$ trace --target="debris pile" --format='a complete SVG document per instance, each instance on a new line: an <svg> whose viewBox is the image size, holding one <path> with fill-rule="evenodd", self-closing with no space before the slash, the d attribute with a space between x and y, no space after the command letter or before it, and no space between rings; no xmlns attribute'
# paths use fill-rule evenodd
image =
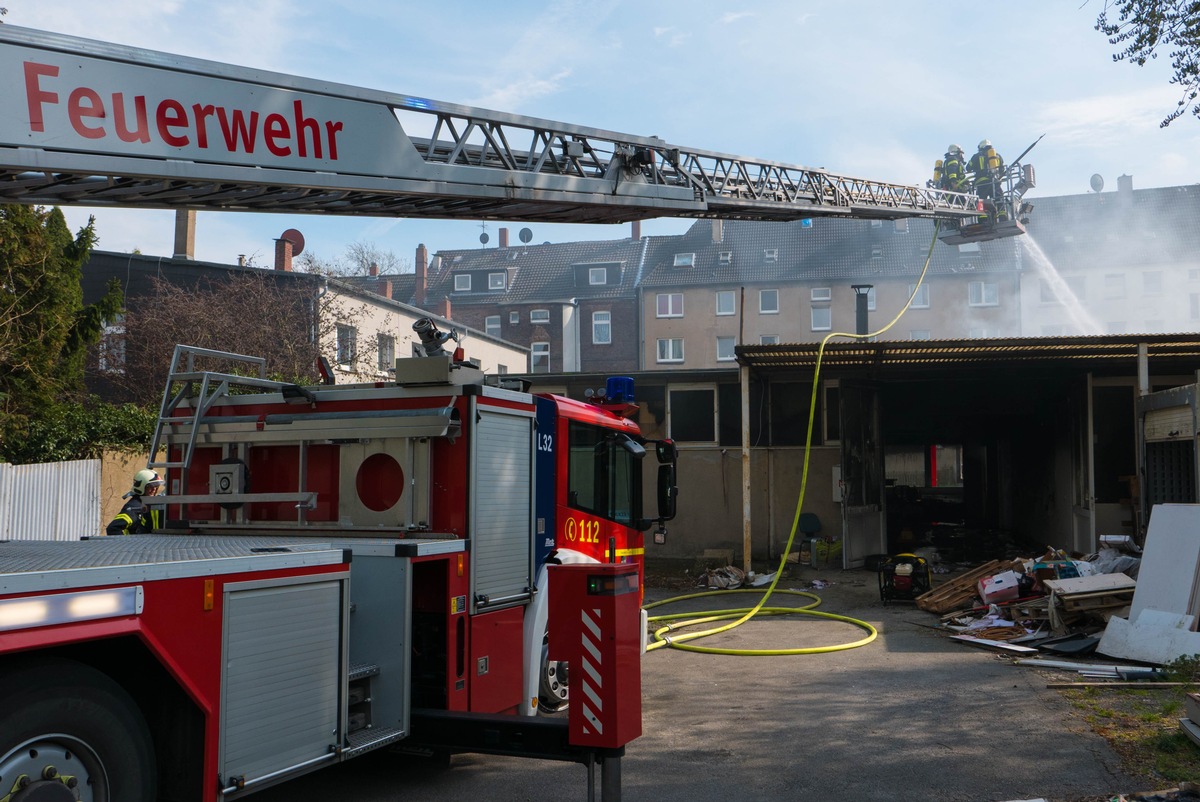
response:
<svg viewBox="0 0 1200 802"><path fill-rule="evenodd" d="M917 608L941 615L941 628L955 633L954 639L1016 653L1050 652L1069 655L1085 655L1095 651L1110 618L1128 614L1134 593L1141 558L1110 547L1088 557L1074 558L1054 548L1035 558L990 561L967 570L916 598Z"/></svg>

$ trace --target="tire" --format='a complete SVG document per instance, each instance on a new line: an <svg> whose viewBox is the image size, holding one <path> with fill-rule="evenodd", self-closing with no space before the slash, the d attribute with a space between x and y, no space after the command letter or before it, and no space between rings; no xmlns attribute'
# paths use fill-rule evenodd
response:
<svg viewBox="0 0 1200 802"><path fill-rule="evenodd" d="M546 714L562 712L569 706L569 675L567 662L549 661L549 640L548 632L543 637L539 675L538 698L538 712Z"/></svg>
<svg viewBox="0 0 1200 802"><path fill-rule="evenodd" d="M137 705L120 686L104 674L86 665L59 659L31 659L0 669L0 773L8 791L19 776L29 776L31 783L13 797L13 802L29 798L52 800L90 799L94 802L154 802L156 795L156 770L152 738ZM80 798L64 784L62 777L75 777ZM56 776L46 776L51 765Z"/></svg>

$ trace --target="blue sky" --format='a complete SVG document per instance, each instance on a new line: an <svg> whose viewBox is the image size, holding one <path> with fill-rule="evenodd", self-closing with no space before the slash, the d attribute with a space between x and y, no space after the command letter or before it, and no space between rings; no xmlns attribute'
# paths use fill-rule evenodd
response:
<svg viewBox="0 0 1200 802"><path fill-rule="evenodd" d="M1102 0L1045 0L1003 4L935 0L783 0L749 3L696 0L524 0L416 3L371 0L119 0L7 0L5 23L645 136L654 135L683 146L828 169L839 174L921 185L948 144L955 141L969 151L985 136L1009 159L1042 134L1047 135L1027 159L1036 166L1039 185L1029 197L1087 193L1093 173L1105 178L1105 191L1115 191L1119 174L1129 174L1138 189L1200 182L1200 121L1188 115L1162 130L1158 123L1179 99L1166 55L1144 67L1112 63L1112 46L1093 28ZM199 213L196 258L231 263L242 253L270 265L274 238L290 227L303 231L309 251L326 260L340 257L352 242L369 243L410 263L418 242L432 250L479 247L480 222L218 213ZM101 249L171 255L173 212L66 208L73 228L96 215ZM630 226L568 226L530 223L534 242L627 237ZM689 221L662 219L643 223L643 234L679 233ZM525 223L488 222L492 248L502 225L515 234Z"/></svg>

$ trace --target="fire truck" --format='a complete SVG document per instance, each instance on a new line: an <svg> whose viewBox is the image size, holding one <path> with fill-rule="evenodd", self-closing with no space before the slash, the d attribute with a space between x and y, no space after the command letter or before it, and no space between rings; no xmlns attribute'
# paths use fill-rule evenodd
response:
<svg viewBox="0 0 1200 802"><path fill-rule="evenodd" d="M672 518L675 504L675 445L640 436L633 382L618 377L588 402L531 394L523 385L481 375L427 320L419 330L426 356L398 361L394 382L306 386L273 382L256 358L181 346L176 350L149 461L166 476L165 528L146 536L0 543L0 801L235 800L278 782L385 747L530 755L601 766L604 799L618 799L623 746L639 735L643 532ZM980 219L980 200L966 194L840 176L820 170L676 146L664 141L2 25L0 29L0 202L528 221L617 222L661 216L794 220L816 217L939 218L965 238ZM643 510L643 471L652 451L657 511ZM565 704L574 687L567 718L534 715Z"/></svg>

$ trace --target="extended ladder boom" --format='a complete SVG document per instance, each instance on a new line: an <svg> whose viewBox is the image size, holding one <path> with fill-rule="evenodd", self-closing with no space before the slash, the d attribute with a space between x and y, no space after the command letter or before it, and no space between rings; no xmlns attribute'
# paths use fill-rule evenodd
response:
<svg viewBox="0 0 1200 802"><path fill-rule="evenodd" d="M967 219L978 213L978 201L972 195L842 176L821 170L675 146L655 137L636 136L239 67L5 25L0 26L0 202L468 219L564 222L618 222L657 216L790 220L820 216L875 218L928 217Z"/></svg>

